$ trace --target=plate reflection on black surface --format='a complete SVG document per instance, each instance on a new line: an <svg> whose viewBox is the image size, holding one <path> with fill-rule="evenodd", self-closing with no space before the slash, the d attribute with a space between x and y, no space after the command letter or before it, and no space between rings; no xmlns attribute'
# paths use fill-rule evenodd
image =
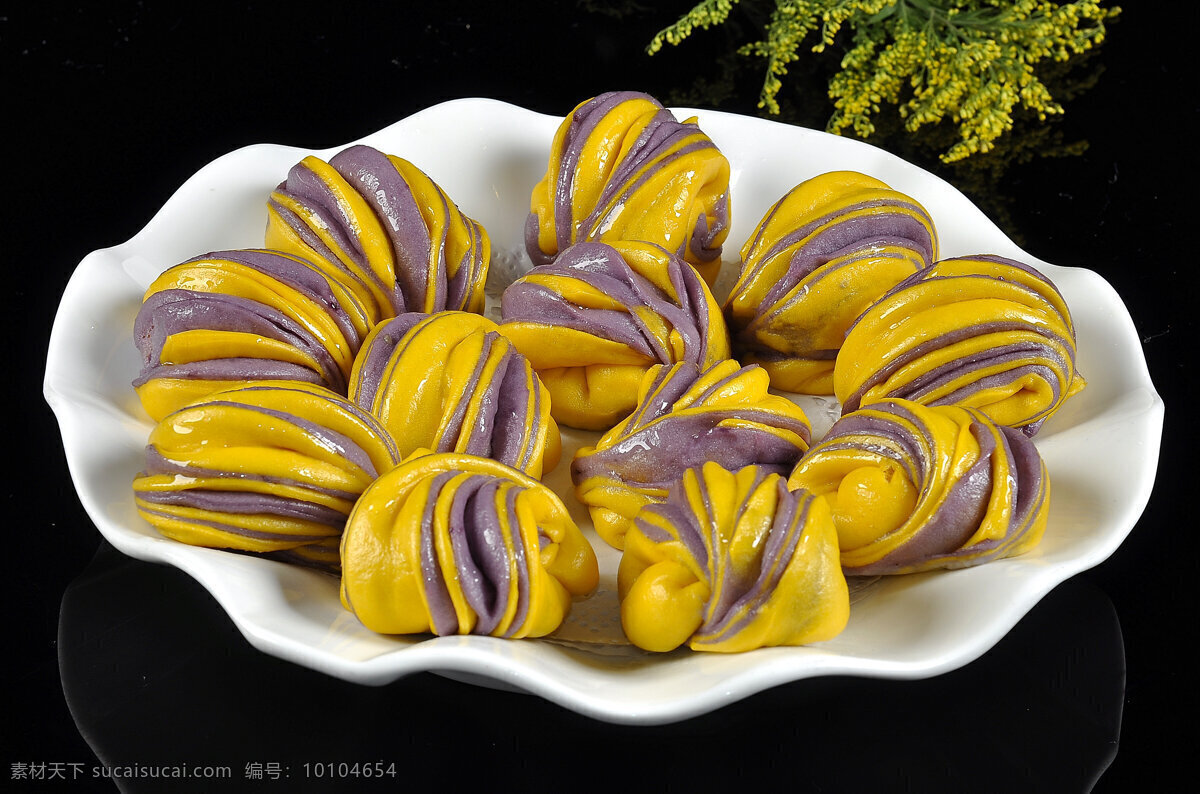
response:
<svg viewBox="0 0 1200 794"><path fill-rule="evenodd" d="M350 684L263 654L249 645L204 588L176 569L129 559L104 542L90 565L63 595L59 635L60 671L69 708L82 735L104 765L199 764L228 766L233 778L217 785L196 781L196 790L288 790L335 781L315 776L329 765L383 762L384 776L337 781L355 790L425 779L422 773L443 771L457 783L509 781L519 789L536 779L553 788L675 787L736 785L786 774L803 790L860 791L875 786L914 791L1088 791L1116 756L1124 694L1124 649L1118 618L1106 595L1078 576L1052 590L994 649L966 667L931 679L900 681L837 677L808 679L786 684L685 722L662 726L618 726L585 718L533 696L475 687L423 672L377 688ZM162 790L162 781L127 780L122 791ZM280 774L279 783L246 775L264 767Z"/></svg>

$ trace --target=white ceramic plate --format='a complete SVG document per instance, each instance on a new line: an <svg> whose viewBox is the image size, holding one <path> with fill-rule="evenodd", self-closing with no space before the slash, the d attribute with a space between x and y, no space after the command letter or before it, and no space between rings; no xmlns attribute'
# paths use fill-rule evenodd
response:
<svg viewBox="0 0 1200 794"><path fill-rule="evenodd" d="M355 683L380 685L420 670L533 693L588 716L619 723L664 723L701 714L778 684L811 676L842 674L908 679L935 675L965 665L993 646L1049 589L1108 557L1131 530L1152 491L1164 409L1151 383L1132 321L1114 289L1093 271L1049 265L1021 251L962 194L931 174L861 142L763 120L704 110L674 109L680 119L694 115L731 161L732 226L724 260L736 263L738 249L768 207L794 185L821 172L843 168L872 174L920 201L935 217L944 256L996 252L1041 268L1058 284L1073 311L1079 338L1078 366L1090 385L1048 422L1036 440L1051 473L1053 496L1046 538L1031 554L966 570L886 578L857 594L846 631L831 641L810 647L766 649L732 656L691 652L647 655L623 643L612 590L618 555L598 540L572 496L565 463L548 478L589 534L602 561L601 591L575 608L567 625L552 639L509 641L486 637L389 637L370 633L340 606L334 578L287 564L180 544L158 534L136 515L129 483L140 467L150 424L130 386L139 366L130 331L144 289L161 270L193 256L219 249L262 247L266 198L292 165L310 152L326 159L343 146L315 152L273 145L253 145L217 159L186 182L139 234L125 244L91 253L78 266L65 291L51 336L44 391L60 422L68 464L81 501L105 538L132 557L176 565L210 591L251 643L265 652ZM421 166L470 215L486 225L500 259L518 259L530 192L544 170L557 119L491 100L467 99L434 106L361 140ZM807 401L818 434L828 427L828 405ZM587 435L569 435L564 460Z"/></svg>

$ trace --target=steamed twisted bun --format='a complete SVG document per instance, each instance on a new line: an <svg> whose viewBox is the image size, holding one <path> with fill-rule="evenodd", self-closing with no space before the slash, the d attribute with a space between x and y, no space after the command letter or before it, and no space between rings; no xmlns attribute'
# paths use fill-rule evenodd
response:
<svg viewBox="0 0 1200 794"><path fill-rule="evenodd" d="M598 565L593 550L559 498L548 487L497 461L459 453L417 452L372 484L357 502L342 539L342 603L369 629L383 633L479 634L513 638L545 636L556 629L568 613L573 597L591 593L598 581Z"/></svg>
<svg viewBox="0 0 1200 794"><path fill-rule="evenodd" d="M1075 366L1076 348L1075 329L1064 298L1048 278L1030 266L998 256L980 255L944 260L909 277L869 308L850 328L834 368L834 390L846 413L878 400L898 398L930 405L961 405L980 409L997 423L1019 428L1031 437L1066 400L1086 386Z"/></svg>
<svg viewBox="0 0 1200 794"><path fill-rule="evenodd" d="M686 471L710 461L735 471L755 463L764 471L787 475L806 450L811 434L809 422L801 409L788 399L768 393L768 376L759 366L742 367L728 358L704 370L689 362L651 367L641 383L638 405L631 415L602 436L596 445L579 448L571 467L577 499L588 507L597 533L612 546L622 549L626 532L641 506L666 499L670 485Z"/></svg>
<svg viewBox="0 0 1200 794"><path fill-rule="evenodd" d="M644 507L628 535L618 573L622 625L631 642L645 650L668 651L685 643L694 650L737 652L766 646L803 644L830 639L840 633L849 619L848 586L839 565L837 540L826 502L802 490L789 492L782 477L754 465L732 473L711 462L701 468L688 470L663 503Z"/></svg>
<svg viewBox="0 0 1200 794"><path fill-rule="evenodd" d="M371 305L380 320L407 312L434 312L448 309L482 312L491 240L483 227L460 211L444 191L412 163L364 145L354 145L333 156L327 163L312 155L295 165L268 199L267 245L324 263L343 274L364 303Z"/></svg>
<svg viewBox="0 0 1200 794"><path fill-rule="evenodd" d="M376 416L391 433L404 457L419 448L442 452L455 451L492 458L537 478L556 464L560 451L560 431L550 415L550 396L524 356L499 332L496 324L479 314L445 311L434 314L407 313L380 324L369 334L355 363L349 389L350 399Z"/></svg>
<svg viewBox="0 0 1200 794"><path fill-rule="evenodd" d="M149 286L134 325L134 340L142 358L142 368L133 385L147 413L156 421L211 392L252 381L289 380L318 384L343 394L356 354L371 326L372 315L339 278L294 255L267 249L213 252L169 268Z"/></svg>
<svg viewBox="0 0 1200 794"><path fill-rule="evenodd" d="M825 497L831 505L846 573L863 575L904 573L941 568L960 568L1026 552L1039 542L1045 529L1049 505L1050 485L1045 465L1031 439L1015 429L997 425L976 409L947 406L930 407L903 400L888 400L869 405L838 420L819 444L814 445L796 467L788 484Z"/></svg>
<svg viewBox="0 0 1200 794"><path fill-rule="evenodd" d="M502 295L502 331L530 361L551 394L553 415L560 423L586 429L608 429L635 408L641 378L652 365L687 361L704 368L730 356L726 326L710 290L692 267L658 245L640 242L580 243L564 251L553 264L538 267L509 286Z"/></svg>
<svg viewBox="0 0 1200 794"><path fill-rule="evenodd" d="M547 172L533 190L526 232L526 248L535 265L548 263L572 244L589 241L637 240L659 244L695 266L711 286L720 267L721 248L729 227L729 163L708 136L699 130L694 118L681 123L656 100L643 93L623 91L605 93L579 104L563 121L553 139Z"/></svg>
<svg viewBox="0 0 1200 794"><path fill-rule="evenodd" d="M900 281L937 260L938 242L932 219L919 202L872 177L849 171L823 173L798 185L771 207L742 249L740 276L725 305L736 354L743 363L758 363L770 373L773 386L788 391L812 394L832 394L834 359L851 324L870 305Z"/></svg>
<svg viewBox="0 0 1200 794"><path fill-rule="evenodd" d="M373 417L326 388L305 383L269 381L219 391L168 415L150 432L144 470L132 483L138 512L164 535L189 544L258 552L286 552L333 564L330 553L355 502L369 484L400 460L391 438Z"/></svg>

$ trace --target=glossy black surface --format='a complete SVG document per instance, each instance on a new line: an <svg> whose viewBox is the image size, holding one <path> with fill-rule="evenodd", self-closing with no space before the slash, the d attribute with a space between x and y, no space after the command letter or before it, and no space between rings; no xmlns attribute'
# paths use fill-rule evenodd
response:
<svg viewBox="0 0 1200 794"><path fill-rule="evenodd" d="M1194 502L1191 403L1195 367L1193 171L1197 113L1188 19L1167 18L1167 3L1131 4L1084 70L1096 83L1072 100L1054 132L1064 142L1089 141L1083 154L939 172L966 191L1025 249L1048 262L1091 267L1110 281L1128 304L1168 414L1158 481L1149 505L1130 537L1108 561L1058 587L986 656L958 671L915 683L825 678L777 688L701 718L670 726L637 729L594 722L530 696L480 689L425 673L379 689L354 686L268 657L250 648L204 590L179 571L127 559L105 544L74 496L53 417L40 395L46 346L57 302L73 268L88 251L125 241L196 169L229 150L258 141L321 148L348 141L447 98L484 95L557 115L601 90L635 87L675 104L709 105L730 91L721 108L752 113L760 77L756 63L722 81L728 34L714 31L651 59L641 53L645 41L690 3L662 4L614 18L573 3L393 3L380 7L203 3L179 9L125 2L0 10L0 50L9 136L3 194L6 337L9 369L6 616L7 673L1 778L40 769L75 781L13 781L14 789L114 789L112 781L90 779L93 766L214 765L230 766L232 780L187 787L148 780L123 782L123 790L374 790L422 781L426 772L457 783L490 781L502 789L683 790L781 779L800 791L1087 791L1166 790L1196 733L1181 703L1192 689ZM798 65L790 118L818 126L825 115L821 70ZM385 777L338 782L312 765L383 761ZM903 139L881 144L929 167L928 152ZM1130 440L1113 437L1111 455Z"/></svg>

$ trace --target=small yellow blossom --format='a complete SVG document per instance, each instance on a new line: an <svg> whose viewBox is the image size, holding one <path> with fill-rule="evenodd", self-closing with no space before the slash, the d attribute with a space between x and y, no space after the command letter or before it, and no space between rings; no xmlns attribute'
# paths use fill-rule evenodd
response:
<svg viewBox="0 0 1200 794"><path fill-rule="evenodd" d="M950 118L958 127L961 139L941 156L948 163L994 148L996 139L1012 128L1014 108L1022 107L1042 118L1064 112L1034 71L1042 60L1065 61L1098 45L1105 39L1106 22L1119 14L1120 8L1103 8L1104 0L1075 0L1063 3L1046 0L772 0L775 5L763 39L743 46L738 52L766 59L766 72L758 106L779 114L777 98L790 63L797 61L800 45L815 32L814 54L834 48L844 27L848 39L838 73L830 80L829 95L835 107L826 129L837 134L848 129L865 138L875 130L871 117L884 104L895 106L909 132ZM723 24L739 0L701 0L673 25L660 32L647 47L651 55L666 44L678 45L696 29Z"/></svg>

